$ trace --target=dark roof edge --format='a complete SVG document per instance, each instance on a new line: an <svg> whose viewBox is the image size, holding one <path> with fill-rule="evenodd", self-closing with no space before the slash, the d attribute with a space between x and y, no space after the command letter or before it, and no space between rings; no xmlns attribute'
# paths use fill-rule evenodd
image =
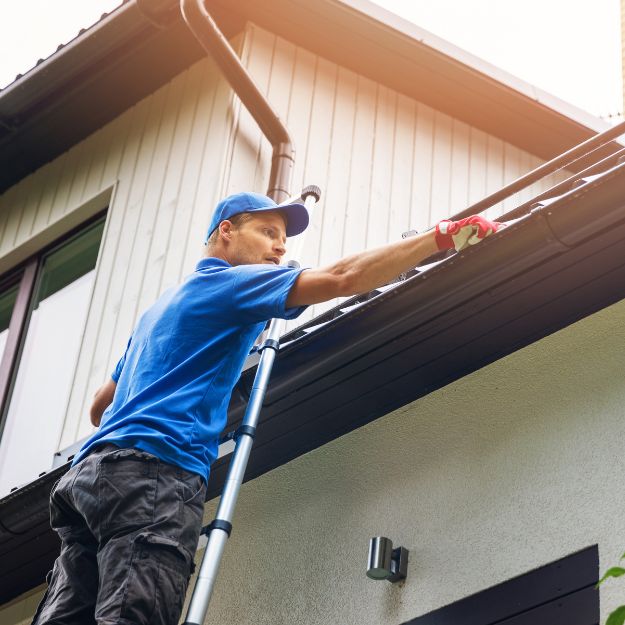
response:
<svg viewBox="0 0 625 625"><path fill-rule="evenodd" d="M32 98L43 99L57 90L57 82L63 82L68 75L76 73L100 60L105 58L122 43L144 29L155 29L146 19L139 19L141 15L134 0L120 6L60 48L48 57L27 71L0 91L0 109L4 122L11 124L10 111L20 105L29 102Z"/></svg>

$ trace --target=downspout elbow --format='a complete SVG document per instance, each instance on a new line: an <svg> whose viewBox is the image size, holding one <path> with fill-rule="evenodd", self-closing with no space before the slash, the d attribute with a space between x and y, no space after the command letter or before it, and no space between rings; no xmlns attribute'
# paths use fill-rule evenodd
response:
<svg viewBox="0 0 625 625"><path fill-rule="evenodd" d="M267 194L278 203L288 198L295 153L290 134L259 89L255 84L228 41L219 29L215 21L205 8L203 0L180 0L180 9L186 24L201 45L217 64L219 68L273 147L272 163Z"/></svg>

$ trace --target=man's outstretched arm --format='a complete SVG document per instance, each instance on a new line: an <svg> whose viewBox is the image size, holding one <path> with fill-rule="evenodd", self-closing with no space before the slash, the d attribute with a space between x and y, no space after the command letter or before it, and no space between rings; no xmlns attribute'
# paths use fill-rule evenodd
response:
<svg viewBox="0 0 625 625"><path fill-rule="evenodd" d="M114 380L110 379L95 393L92 405L90 409L90 420L93 426L99 427L102 415L107 407L112 403L117 385Z"/></svg>
<svg viewBox="0 0 625 625"><path fill-rule="evenodd" d="M286 304L288 308L318 303L342 296L350 296L370 291L391 281L401 274L414 268L422 261L438 251L446 249L462 249L478 242L503 225L478 216L473 216L457 222L442 221L433 230L384 246L346 257L325 268L303 271L291 289Z"/></svg>

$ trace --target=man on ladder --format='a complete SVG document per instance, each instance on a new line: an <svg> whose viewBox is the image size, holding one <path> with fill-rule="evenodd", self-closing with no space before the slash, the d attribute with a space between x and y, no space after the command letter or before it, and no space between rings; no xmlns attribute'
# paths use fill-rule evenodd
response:
<svg viewBox="0 0 625 625"><path fill-rule="evenodd" d="M179 286L168 290L141 317L109 381L96 392L91 411L91 421L98 428L74 459L71 469L55 484L51 494L51 524L62 540L61 552L48 579L48 587L32 623L97 624L172 624L178 623L201 530L206 484L226 419L230 395L252 346L269 318L295 319L308 305L369 291L392 280L439 250L465 248L497 230L501 225L476 215L458 222L444 221L426 233L342 259L326 268L303 270L279 265L286 251L286 238L301 233L308 226L308 214L303 204L276 205L270 198L252 193L238 193L218 203L208 233L205 257L198 262L195 272Z"/></svg>

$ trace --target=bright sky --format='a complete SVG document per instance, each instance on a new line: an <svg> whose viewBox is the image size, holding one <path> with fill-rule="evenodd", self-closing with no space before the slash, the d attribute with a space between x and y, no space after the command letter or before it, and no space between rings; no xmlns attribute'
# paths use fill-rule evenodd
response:
<svg viewBox="0 0 625 625"><path fill-rule="evenodd" d="M376 0L378 4L504 70L596 115L605 117L622 112L622 89L619 0L432 0ZM0 88L13 81L16 74L25 72L40 58L50 55L59 44L67 42L77 34L78 30L95 22L103 12L110 11L119 4L119 0L3 0L0 6Z"/></svg>

